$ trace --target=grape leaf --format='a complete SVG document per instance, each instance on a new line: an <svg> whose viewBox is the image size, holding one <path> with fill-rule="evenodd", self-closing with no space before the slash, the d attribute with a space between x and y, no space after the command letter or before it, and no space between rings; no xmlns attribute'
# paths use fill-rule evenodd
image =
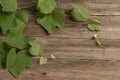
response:
<svg viewBox="0 0 120 80"><path fill-rule="evenodd" d="M15 13L9 13L1 12L0 15L0 27L2 28L2 32L3 34L7 34L8 29L9 30L12 23L15 17Z"/></svg>
<svg viewBox="0 0 120 80"><path fill-rule="evenodd" d="M7 44L11 46L12 47L19 48L17 49L22 49L26 48L26 43L24 42L24 38L19 37L15 38L17 37L11 37L11 38L7 40Z"/></svg>
<svg viewBox="0 0 120 80"><path fill-rule="evenodd" d="M34 40L30 37L21 36L23 37L21 37L17 36L19 37L12 37L10 38L6 41L8 45L11 45L9 46L14 47L20 49L24 49L28 47L28 42Z"/></svg>
<svg viewBox="0 0 120 80"><path fill-rule="evenodd" d="M29 48L29 53L33 56L37 56L43 53L44 49L45 46L43 44L39 44L34 41L30 41L29 43L31 46L30 50Z"/></svg>
<svg viewBox="0 0 120 80"><path fill-rule="evenodd" d="M29 16L27 11L25 10L21 10L23 11L18 11L20 12L16 13L14 18L12 22L11 21L11 25L8 26L12 26L8 28L9 32L6 33L11 36L10 39L7 40L7 44L11 46L19 49L23 49L27 47L28 44L29 43L24 40L28 39L23 35L23 31L25 27L26 23L27 24Z"/></svg>
<svg viewBox="0 0 120 80"><path fill-rule="evenodd" d="M23 35L23 31L25 27L26 23L27 24L29 17L29 15L27 11L25 10L21 10L23 11L20 11L16 13L9 13L1 12L0 15L0 27L2 28L2 32L3 34L7 34L11 36L22 36ZM6 23L7 21L7 25Z"/></svg>
<svg viewBox="0 0 120 80"><path fill-rule="evenodd" d="M3 39L0 38L0 68L5 68L6 66L6 61L7 55L9 51L9 47L8 46Z"/></svg>
<svg viewBox="0 0 120 80"><path fill-rule="evenodd" d="M37 20L37 23L41 25L47 30L49 34L52 34L57 26L59 29L60 29L64 27L64 10L60 8L55 8L55 9L52 14L44 15L43 17L39 17Z"/></svg>
<svg viewBox="0 0 120 80"><path fill-rule="evenodd" d="M32 57L29 55L28 54L26 50L19 51L16 55L16 50L15 49L11 49L9 53L8 52L7 63L7 67L8 69L13 75L14 76L17 78L23 70L27 67L31 67L32 63ZM11 58L12 58L12 59L11 60Z"/></svg>
<svg viewBox="0 0 120 80"><path fill-rule="evenodd" d="M0 0L0 4L2 7L2 11L5 12L15 12L17 9L18 5L17 4L17 0Z"/></svg>
<svg viewBox="0 0 120 80"><path fill-rule="evenodd" d="M100 26L101 24L99 20L95 19L91 19L90 18L89 23L87 27L89 30L94 31L100 31Z"/></svg>
<svg viewBox="0 0 120 80"><path fill-rule="evenodd" d="M87 9L85 7L74 4L72 4L73 8L73 11L71 12L72 18L74 21L88 21L89 15L90 17L90 11Z"/></svg>
<svg viewBox="0 0 120 80"><path fill-rule="evenodd" d="M48 60L46 59L48 58L40 57L39 64L41 65L46 64Z"/></svg>
<svg viewBox="0 0 120 80"><path fill-rule="evenodd" d="M16 58L16 49L14 48L10 50L7 56L7 58L6 63L7 61L6 65L8 69L10 68L13 63L15 58Z"/></svg>
<svg viewBox="0 0 120 80"><path fill-rule="evenodd" d="M53 12L57 5L56 4L55 0L38 0L37 9L40 13L45 14L49 14Z"/></svg>
<svg viewBox="0 0 120 80"><path fill-rule="evenodd" d="M7 33L11 36L15 36L13 37L18 36L20 36L18 37L23 36L23 31L28 21L29 17L28 11L24 10L21 11L17 12L11 26L9 30L9 33Z"/></svg>

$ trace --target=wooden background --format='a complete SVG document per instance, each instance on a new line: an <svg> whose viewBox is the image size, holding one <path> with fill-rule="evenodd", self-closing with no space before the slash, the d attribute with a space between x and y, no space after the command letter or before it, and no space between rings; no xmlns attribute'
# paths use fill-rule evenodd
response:
<svg viewBox="0 0 120 80"><path fill-rule="evenodd" d="M65 28L62 30L57 30L51 35L47 35L44 30L44 29L35 24L35 20L36 20L38 14L35 9L35 5L37 1L38 0L18 0L19 4L19 7L32 6L28 8L28 9L30 13L30 19L26 29L25 30L25 34L28 35L35 37L38 42L42 43L47 44L47 46L45 52L45 56L51 57L49 55L53 54L57 57L56 61L49 58L49 60L48 64L40 66L38 63L38 59L37 57L33 58L33 64L32 68L26 69L25 70L20 76L17 80L120 80L120 0L57 0L58 4L65 9L66 17L65 24ZM88 31L84 25L84 23L78 23L70 21L70 17L69 13L71 9L70 3L75 3L86 6L88 9L92 11L92 13L91 17L96 18L100 20L102 24L102 26L100 34L102 41L105 47L105 49L102 48L96 45L94 40L90 38L95 34L92 32ZM7 70L0 70L0 80L15 80Z"/></svg>

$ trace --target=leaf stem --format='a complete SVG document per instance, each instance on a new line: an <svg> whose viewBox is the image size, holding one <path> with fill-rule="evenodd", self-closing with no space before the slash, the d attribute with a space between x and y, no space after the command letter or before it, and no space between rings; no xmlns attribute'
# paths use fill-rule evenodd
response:
<svg viewBox="0 0 120 80"><path fill-rule="evenodd" d="M36 4L32 5L28 5L18 8L18 10L21 10L26 9L32 7L36 6L34 5Z"/></svg>

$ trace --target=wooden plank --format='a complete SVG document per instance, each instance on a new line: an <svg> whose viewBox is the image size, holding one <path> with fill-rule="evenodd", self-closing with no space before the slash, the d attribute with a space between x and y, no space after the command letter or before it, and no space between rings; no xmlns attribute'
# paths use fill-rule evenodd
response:
<svg viewBox="0 0 120 80"><path fill-rule="evenodd" d="M118 61L114 62L103 60L85 60L71 61L67 63L62 62L58 60L59 61L56 61L57 64L53 63L55 62L46 65L40 66L37 65L32 67L33 68L27 69L20 75L19 79L16 80L62 80L60 79L65 80L119 80L120 78L120 62ZM0 80L15 80L8 72L7 70L1 70L0 73Z"/></svg>
<svg viewBox="0 0 120 80"><path fill-rule="evenodd" d="M97 0L57 0L58 4L66 10L69 11L73 8L69 5L72 3L75 3L85 6L92 11L92 15L120 15L120 8L118 7L120 7L119 3L120 5L120 0L113 0L115 1L111 0L103 0L105 1ZM27 0L22 1L24 0L19 0L19 6L21 7L31 5L36 6L37 0L29 0L31 1Z"/></svg>
<svg viewBox="0 0 120 80"><path fill-rule="evenodd" d="M94 40L88 39L71 39L55 38L49 38L43 37L39 38L39 37L37 38L36 36L36 41L38 41L39 42L47 45L46 47L45 54L48 56L52 55L50 54L54 54L59 58L63 58L78 59L97 59L112 60L120 60L120 53L119 55L120 49L120 40L103 40L103 42L101 43L103 43L105 48L104 49L100 47L95 44Z"/></svg>
<svg viewBox="0 0 120 80"><path fill-rule="evenodd" d="M92 35L93 37L94 33L87 30L85 23L77 22L79 23L74 22L68 18L70 17L68 16L66 16L65 24L65 28L64 28L61 30L57 30L53 33L55 34L49 35L49 37L57 37L72 38L91 38ZM96 18L100 20L102 25L101 26L101 30L100 34L101 38L112 39L120 39L120 36L116 36L120 34L120 29L119 24L120 16L93 16L91 17ZM25 30L25 34L27 35L38 36L36 37L40 36L38 37L44 36L48 37L48 36L44 30L43 28L38 25L35 24L36 17L35 15L31 15L30 20L28 24L26 29Z"/></svg>

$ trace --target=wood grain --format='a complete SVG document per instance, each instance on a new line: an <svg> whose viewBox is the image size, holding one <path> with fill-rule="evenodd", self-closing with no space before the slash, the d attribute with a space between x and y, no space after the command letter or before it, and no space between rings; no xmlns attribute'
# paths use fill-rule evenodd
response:
<svg viewBox="0 0 120 80"><path fill-rule="evenodd" d="M24 71L17 80L120 80L120 28L120 0L57 0L57 2L65 11L65 28L61 30L55 30L54 34L50 35L47 35L47 34L43 28L35 23L37 18L39 14L36 12L35 7L37 0L18 0L20 9L21 8L30 5L30 7L26 8L29 10L30 14L30 19L24 32L26 36L27 35L32 36L36 39L37 42L46 44L47 46L45 50L45 56L49 57L49 61L46 65L40 66L38 63L38 57L34 57L33 60L33 64L32 68L29 68ZM77 4L85 6L92 11L91 17L94 18L98 19L102 22L101 28L101 32L99 32L100 37L103 44L105 48L102 48L96 45L95 41L91 37L96 33L92 32L91 32L86 29L86 23L80 23L82 22L77 23L70 20L70 14L69 14L72 8L69 3L77 3ZM0 69L0 80L15 80L7 70ZM51 54L54 54L57 58L56 60L52 60L50 57Z"/></svg>

